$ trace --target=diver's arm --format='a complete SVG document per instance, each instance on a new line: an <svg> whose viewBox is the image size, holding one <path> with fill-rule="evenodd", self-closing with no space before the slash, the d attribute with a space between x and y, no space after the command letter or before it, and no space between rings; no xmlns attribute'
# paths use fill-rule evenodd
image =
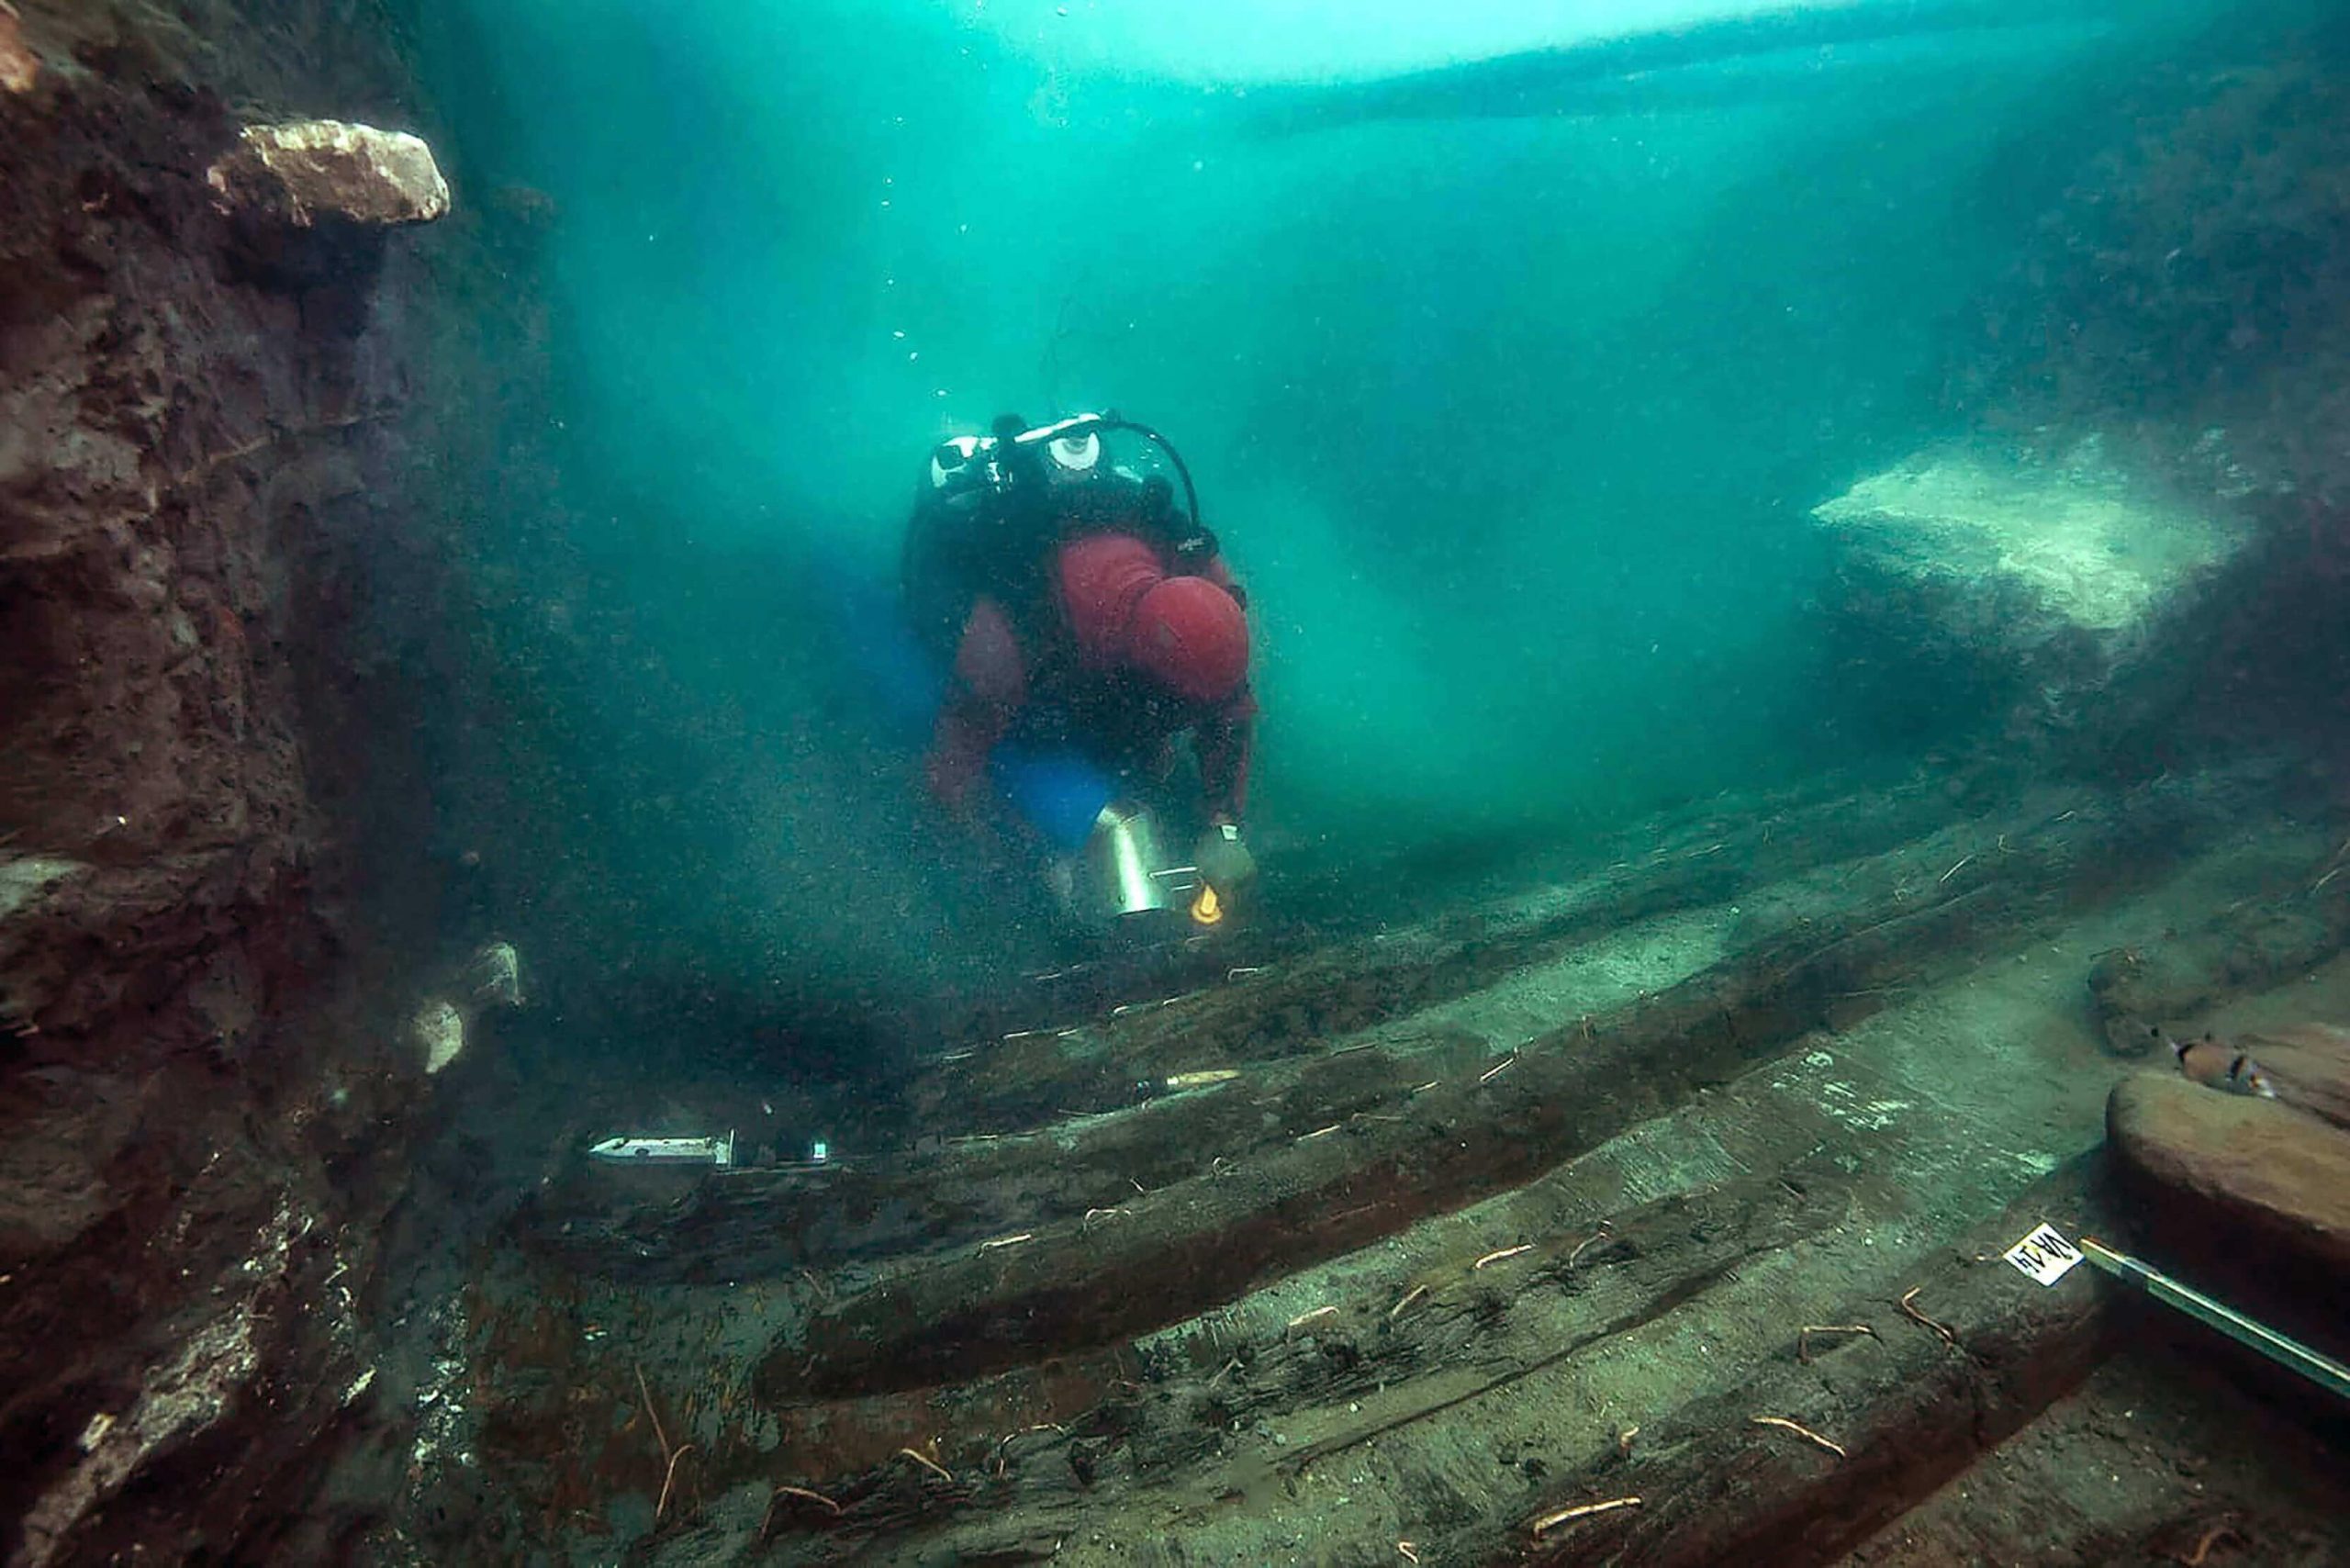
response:
<svg viewBox="0 0 2350 1568"><path fill-rule="evenodd" d="M1025 699L1026 665L1008 617L991 598L978 599L965 621L956 654L953 676L937 716L925 768L925 779L934 797L950 808L964 808L993 750Z"/></svg>
<svg viewBox="0 0 2350 1568"><path fill-rule="evenodd" d="M1239 824L1245 821L1248 784L1253 754L1254 730L1259 710L1249 688L1245 685L1222 709L1197 726L1194 743L1203 785L1203 814L1213 825Z"/></svg>

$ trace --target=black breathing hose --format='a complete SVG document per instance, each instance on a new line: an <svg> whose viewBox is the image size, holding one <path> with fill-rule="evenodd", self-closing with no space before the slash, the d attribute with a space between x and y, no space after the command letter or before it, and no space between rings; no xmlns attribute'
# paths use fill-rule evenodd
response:
<svg viewBox="0 0 2350 1568"><path fill-rule="evenodd" d="M1171 442L1153 427L1124 418L1113 411L1101 414L1082 414L1024 431L1013 438L1013 444L1024 447L1078 433L1097 431L1127 431L1139 434L1164 453L1182 482L1192 532L1196 534L1203 531L1196 490L1185 462Z"/></svg>

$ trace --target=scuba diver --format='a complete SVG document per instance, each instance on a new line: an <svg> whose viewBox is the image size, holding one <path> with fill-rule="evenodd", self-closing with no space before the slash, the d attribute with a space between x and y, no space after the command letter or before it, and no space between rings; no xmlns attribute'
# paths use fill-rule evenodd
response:
<svg viewBox="0 0 2350 1568"><path fill-rule="evenodd" d="M1257 874L1243 832L1254 720L1246 597L1199 518L1196 494L1180 456L1155 431L1111 414L1084 414L1030 430L1014 415L997 419L990 436L956 436L934 448L917 494L903 551L901 591L917 637L947 678L925 761L926 786L936 802L969 821L1000 798L1036 849L1063 912L1083 926L1178 931L1215 925ZM1167 478L1113 464L1107 441L1128 431L1163 451L1184 485L1181 509ZM1197 834L1187 864L1166 850L1162 822L1188 815ZM1191 736L1197 788L1179 788L1180 739Z"/></svg>

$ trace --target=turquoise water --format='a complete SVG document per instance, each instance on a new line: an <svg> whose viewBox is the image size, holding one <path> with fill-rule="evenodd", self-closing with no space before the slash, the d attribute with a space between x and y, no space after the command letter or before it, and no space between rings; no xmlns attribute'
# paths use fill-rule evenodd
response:
<svg viewBox="0 0 2350 1568"><path fill-rule="evenodd" d="M1539 25L1516 6L1301 6L716 0L679 6L487 0L448 8L423 35L462 187L477 205L530 207L559 371L539 433L560 457L543 514L499 510L479 532L500 657L532 672L527 701L574 930L590 906L703 964L881 977L953 962L990 880L926 812L868 654L914 482L932 442L995 416L1113 407L1164 429L1190 459L1211 521L1252 594L1264 710L1252 829L1270 865L1306 876L1429 849L1595 834L1676 802L1849 769L1900 769L1975 716L1933 698L1892 727L1818 630L1830 566L1807 510L1972 416L1959 386L2010 296L2028 229L2131 93L2213 20L2210 6L1891 5L1807 15L1593 3ZM1463 63L1710 18L1674 56L1550 56L1505 77Z"/></svg>

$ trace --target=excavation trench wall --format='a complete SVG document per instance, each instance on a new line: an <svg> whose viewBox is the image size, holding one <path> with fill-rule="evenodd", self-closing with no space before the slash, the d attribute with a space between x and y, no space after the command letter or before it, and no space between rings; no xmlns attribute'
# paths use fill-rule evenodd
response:
<svg viewBox="0 0 2350 1568"><path fill-rule="evenodd" d="M106 7L29 0L0 11L14 66L0 96L0 1509L10 1562L104 1561L121 1553L252 1561L339 1529L333 1509L297 1526L288 1506L366 1395L370 1361L359 1300L376 1267L375 1224L403 1190L402 1149L420 1122L413 1062L349 986L351 950L328 905L362 848L356 823L318 810L319 792L399 765L401 738L375 734L368 757L331 744L359 703L404 713L385 639L431 588L430 512L414 506L413 361L430 318L409 241L316 233L308 270L263 266L206 179L249 117L417 123L393 16L364 0Z"/></svg>

